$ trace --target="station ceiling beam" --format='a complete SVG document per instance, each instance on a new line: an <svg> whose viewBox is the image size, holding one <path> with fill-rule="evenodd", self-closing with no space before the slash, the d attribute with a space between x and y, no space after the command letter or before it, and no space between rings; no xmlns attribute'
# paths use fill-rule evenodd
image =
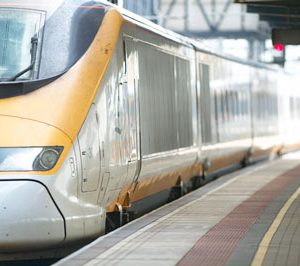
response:
<svg viewBox="0 0 300 266"><path fill-rule="evenodd" d="M297 0L235 0L236 3L247 4L253 4L268 5L285 6L289 5L293 6L297 6L299 5L299 1Z"/></svg>
<svg viewBox="0 0 300 266"><path fill-rule="evenodd" d="M272 29L272 40L274 44L277 43L296 45L300 44L300 0L235 0L235 3L243 4L247 4L247 12L251 13L255 13L259 14L261 21L265 21L269 24Z"/></svg>

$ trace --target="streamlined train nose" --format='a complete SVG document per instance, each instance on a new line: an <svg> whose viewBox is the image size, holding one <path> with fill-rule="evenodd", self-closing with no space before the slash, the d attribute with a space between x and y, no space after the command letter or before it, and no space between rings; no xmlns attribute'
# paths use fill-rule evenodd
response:
<svg viewBox="0 0 300 266"><path fill-rule="evenodd" d="M35 248L41 249L50 247L59 243L65 239L65 233L64 220L61 214L48 191L42 184L32 181L4 181L0 180L0 251L3 252L11 250L17 251L28 250Z"/></svg>

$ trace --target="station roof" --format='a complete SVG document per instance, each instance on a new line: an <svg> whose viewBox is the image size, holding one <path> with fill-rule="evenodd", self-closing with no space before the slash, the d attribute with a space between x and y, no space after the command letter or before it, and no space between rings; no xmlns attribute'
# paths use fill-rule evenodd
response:
<svg viewBox="0 0 300 266"><path fill-rule="evenodd" d="M251 13L255 13L259 14L260 20L268 23L272 29L272 38L274 43L279 41L286 44L300 44L300 0L235 0L235 3L243 4L247 4L247 12Z"/></svg>

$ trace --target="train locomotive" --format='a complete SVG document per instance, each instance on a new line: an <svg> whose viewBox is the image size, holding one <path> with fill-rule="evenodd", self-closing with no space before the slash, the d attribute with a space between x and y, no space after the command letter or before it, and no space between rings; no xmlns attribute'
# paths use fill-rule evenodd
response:
<svg viewBox="0 0 300 266"><path fill-rule="evenodd" d="M247 62L212 52L199 43L169 31L104 1L72 0L0 0L0 133L0 260L5 260L44 257L58 257L84 242L90 241L104 233L107 226L116 227L133 216L144 212L203 183L207 175L234 165L246 165L251 161L276 155L299 147L300 139L295 125L292 138L287 125L298 123L300 108L300 94L279 85L285 74L279 70L265 65Z"/></svg>

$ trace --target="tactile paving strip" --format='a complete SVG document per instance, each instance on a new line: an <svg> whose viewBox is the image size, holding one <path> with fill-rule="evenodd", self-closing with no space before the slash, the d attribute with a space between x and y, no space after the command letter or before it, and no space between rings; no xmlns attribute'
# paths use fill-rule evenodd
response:
<svg viewBox="0 0 300 266"><path fill-rule="evenodd" d="M290 170L276 178L254 194L248 199L242 203L205 234L183 258L177 265L182 266L189 265L211 265L215 266L222 265L226 265L228 259L241 239L242 239L251 227L257 220L260 215L275 197L296 178L299 176L300 166L299 166Z"/></svg>

